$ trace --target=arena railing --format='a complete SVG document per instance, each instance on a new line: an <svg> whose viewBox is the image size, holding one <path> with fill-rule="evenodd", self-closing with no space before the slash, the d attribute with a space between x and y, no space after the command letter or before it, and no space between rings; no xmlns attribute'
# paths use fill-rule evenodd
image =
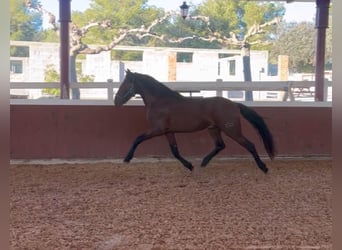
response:
<svg viewBox="0 0 342 250"><path fill-rule="evenodd" d="M295 104L304 103L298 100L301 95L305 95L314 96L315 81L262 81L254 82L228 81L216 80L218 81L188 82L162 82L172 89L186 95L191 96L195 93L196 97L202 91L214 91L216 96L223 96L224 91L267 91L282 92L283 94L281 101L258 101L250 102L250 105L257 105L278 106ZM113 105L115 94L121 83L109 80L105 82L73 83L69 85L71 89L103 89L107 91L106 96L102 99L90 99L68 100L59 99L58 97L54 98L29 99L25 96L15 95L11 95L10 104L13 105ZM10 90L27 89L60 89L60 83L32 82L10 82ZM326 79L324 86L324 102L318 102L322 105L331 105L332 82ZM141 98L134 98L126 105L143 105ZM305 104L308 105L313 105L313 100Z"/></svg>

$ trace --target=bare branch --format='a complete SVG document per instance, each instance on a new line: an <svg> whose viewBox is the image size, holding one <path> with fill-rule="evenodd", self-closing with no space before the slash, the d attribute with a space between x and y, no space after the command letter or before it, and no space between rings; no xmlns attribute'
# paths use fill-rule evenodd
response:
<svg viewBox="0 0 342 250"><path fill-rule="evenodd" d="M277 17L273 19L272 20L267 22L263 24L255 24L250 27L246 35L245 36L244 41L245 41L250 37L254 36L254 35L263 33L266 32L262 29L265 27L272 25L278 25L281 21L280 17Z"/></svg>
<svg viewBox="0 0 342 250"><path fill-rule="evenodd" d="M127 37L133 35L140 39L147 37L154 37L160 40L166 40L164 35L159 36L152 31L153 28L167 19L173 15L175 15L174 11L164 13L166 14L159 18L158 18L151 23L147 28L143 24L140 28L124 29L119 29L119 35L113 38L110 44L106 46L99 46L95 48L90 48L82 44L82 39L90 29L96 27L100 26L104 28L111 28L111 23L108 21L100 22L96 22L90 23L80 29L75 25L73 25L72 32L72 44L75 48L74 52L85 54L94 54L110 50L120 43Z"/></svg>
<svg viewBox="0 0 342 250"><path fill-rule="evenodd" d="M79 54L96 54L105 51L111 50L129 36L134 36L139 39L142 39L148 37L154 38L169 43L180 43L189 40L197 39L209 42L217 42L226 46L243 46L250 37L260 34L265 32L264 28L271 25L279 24L280 18L278 17L270 21L263 24L255 24L249 28L243 40L239 40L236 34L232 32L230 32L228 37L220 33L213 31L210 27L210 18L207 16L196 15L198 16L188 16L189 20L201 21L205 23L208 31L210 32L205 36L196 36L196 35L178 38L169 38L162 34L156 34L153 30L154 28L172 16L176 16L180 14L175 11L164 12L164 15L152 21L150 25L146 27L143 25L137 28L128 29L124 28L118 30L118 35L114 37L108 45L100 46L93 48L89 47L81 41L92 28L96 28L111 29L112 27L110 20L106 20L98 22L91 22L80 28L74 23L70 23L70 42L71 44L70 53L74 55ZM25 7L35 10L42 14L47 14L49 18L49 22L52 26L53 30L57 31L56 18L52 13L44 9L41 5L33 6L30 0L24 0ZM249 44L258 44L265 43L259 40Z"/></svg>
<svg viewBox="0 0 342 250"><path fill-rule="evenodd" d="M50 12L43 8L41 4L37 4L36 6L32 4L31 0L24 0L24 6L25 6L29 9L31 9L38 12L39 13L43 16L45 14L47 14L48 18L48 23L51 25L52 29L52 30L57 31L58 29L57 23L56 22L56 18L54 14Z"/></svg>

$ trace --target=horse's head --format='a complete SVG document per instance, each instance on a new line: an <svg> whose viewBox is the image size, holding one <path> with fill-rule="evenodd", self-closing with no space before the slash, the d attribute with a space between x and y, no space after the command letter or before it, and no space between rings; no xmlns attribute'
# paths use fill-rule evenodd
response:
<svg viewBox="0 0 342 250"><path fill-rule="evenodd" d="M134 73L132 73L128 68L126 71L126 75L119 88L118 92L117 92L114 100L114 104L117 106L120 106L124 104L137 93L135 93L134 84Z"/></svg>

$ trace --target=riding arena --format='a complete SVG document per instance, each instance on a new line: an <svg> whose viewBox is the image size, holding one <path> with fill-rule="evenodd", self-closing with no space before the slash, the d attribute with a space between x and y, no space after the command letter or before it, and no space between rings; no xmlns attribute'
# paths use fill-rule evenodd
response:
<svg viewBox="0 0 342 250"><path fill-rule="evenodd" d="M10 215L10 246L15 249L332 249L332 187L331 132L331 106L301 104L276 106L239 104L223 98L201 98L183 97L169 89L165 89L155 80L126 70L126 77L117 93L114 106L78 105L11 105L11 118ZM141 95L146 106L121 106L137 93ZM160 87L146 87L151 81Z"/></svg>

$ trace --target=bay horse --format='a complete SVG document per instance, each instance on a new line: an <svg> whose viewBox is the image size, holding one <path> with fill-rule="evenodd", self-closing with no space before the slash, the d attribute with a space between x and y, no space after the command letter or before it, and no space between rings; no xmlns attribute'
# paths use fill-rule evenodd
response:
<svg viewBox="0 0 342 250"><path fill-rule="evenodd" d="M272 160L275 155L275 149L272 135L262 117L252 109L240 103L237 103L222 97L198 98L186 97L177 92L172 90L149 75L132 72L127 68L125 77L120 86L116 94L114 101L115 106L120 106L126 103L130 99L138 93L141 97L146 107L146 114L150 129L136 138L123 161L128 162L133 158L135 150L142 142L157 136L165 135L168 141L173 156L181 162L190 171L194 170L192 164L181 156L178 150L175 133L192 132L207 129L215 144L214 149L207 155L202 160L201 166L206 166L215 155L225 148L225 144L221 136L221 132L230 137L251 153L258 167L266 174L268 170L265 163L260 158L253 143L246 138L241 132L240 114L253 125L261 137L267 153Z"/></svg>

